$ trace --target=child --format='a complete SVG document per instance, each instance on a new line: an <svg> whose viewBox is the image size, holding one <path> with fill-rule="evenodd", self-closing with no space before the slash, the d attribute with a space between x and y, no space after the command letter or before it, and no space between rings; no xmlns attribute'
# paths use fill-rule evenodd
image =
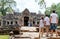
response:
<svg viewBox="0 0 60 39"><path fill-rule="evenodd" d="M50 20L47 14L46 17L44 19L44 25L46 28L47 35L45 36L48 36L48 34L50 26Z"/></svg>
<svg viewBox="0 0 60 39"><path fill-rule="evenodd" d="M41 17L39 25L39 32L41 35L42 36L43 36L44 30L44 19L45 18Z"/></svg>

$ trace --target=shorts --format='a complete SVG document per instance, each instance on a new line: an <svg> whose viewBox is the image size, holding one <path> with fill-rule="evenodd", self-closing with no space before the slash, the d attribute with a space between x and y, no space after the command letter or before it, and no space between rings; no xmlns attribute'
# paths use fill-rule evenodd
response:
<svg viewBox="0 0 60 39"><path fill-rule="evenodd" d="M51 23L50 30L56 30L57 28L57 27L56 23Z"/></svg>
<svg viewBox="0 0 60 39"><path fill-rule="evenodd" d="M45 25L45 27L50 27L50 25Z"/></svg>
<svg viewBox="0 0 60 39"><path fill-rule="evenodd" d="M50 25L45 25L45 28L50 28Z"/></svg>

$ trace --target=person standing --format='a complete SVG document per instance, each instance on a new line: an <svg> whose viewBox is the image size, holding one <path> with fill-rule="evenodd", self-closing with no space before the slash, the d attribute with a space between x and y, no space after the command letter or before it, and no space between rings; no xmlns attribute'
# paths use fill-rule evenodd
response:
<svg viewBox="0 0 60 39"><path fill-rule="evenodd" d="M46 28L45 27L47 34L46 36L48 36L49 32L50 24L50 19L47 14L46 17L44 19L44 25Z"/></svg>
<svg viewBox="0 0 60 39"><path fill-rule="evenodd" d="M53 31L55 30L56 37L58 33L57 32L57 28L58 20L58 16L54 10L50 15L50 19L51 27L50 25L51 35L53 35Z"/></svg>
<svg viewBox="0 0 60 39"><path fill-rule="evenodd" d="M39 35L43 37L44 29L44 19L41 15L41 17L39 25L39 33L42 35Z"/></svg>

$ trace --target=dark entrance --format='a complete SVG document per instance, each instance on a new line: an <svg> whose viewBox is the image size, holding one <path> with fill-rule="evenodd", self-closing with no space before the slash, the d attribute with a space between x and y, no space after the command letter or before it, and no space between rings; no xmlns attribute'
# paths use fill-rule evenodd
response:
<svg viewBox="0 0 60 39"><path fill-rule="evenodd" d="M29 17L26 17L25 15L24 20L24 26L28 26L28 23Z"/></svg>

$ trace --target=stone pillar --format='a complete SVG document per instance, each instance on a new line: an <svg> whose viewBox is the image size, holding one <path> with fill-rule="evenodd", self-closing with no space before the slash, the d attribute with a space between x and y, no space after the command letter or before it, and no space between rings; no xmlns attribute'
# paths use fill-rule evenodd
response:
<svg viewBox="0 0 60 39"><path fill-rule="evenodd" d="M30 18L30 22L32 25L33 27L33 20L34 19Z"/></svg>
<svg viewBox="0 0 60 39"><path fill-rule="evenodd" d="M11 25L11 21L9 21L9 25Z"/></svg>
<svg viewBox="0 0 60 39"><path fill-rule="evenodd" d="M30 26L30 17L28 21L28 26Z"/></svg>
<svg viewBox="0 0 60 39"><path fill-rule="evenodd" d="M23 27L24 25L24 18L22 18L22 23L21 21Z"/></svg>
<svg viewBox="0 0 60 39"><path fill-rule="evenodd" d="M7 20L6 22L6 27L7 25Z"/></svg>
<svg viewBox="0 0 60 39"><path fill-rule="evenodd" d="M3 26L3 20L1 20L1 26Z"/></svg>
<svg viewBox="0 0 60 39"><path fill-rule="evenodd" d="M2 25L2 20L1 22L1 27Z"/></svg>
<svg viewBox="0 0 60 39"><path fill-rule="evenodd" d="M15 21L13 21L13 26L15 23Z"/></svg>
<svg viewBox="0 0 60 39"><path fill-rule="evenodd" d="M20 26L24 25L22 23L22 16L21 16L18 21L19 26Z"/></svg>
<svg viewBox="0 0 60 39"><path fill-rule="evenodd" d="M20 19L18 21L18 25L21 26Z"/></svg>
<svg viewBox="0 0 60 39"><path fill-rule="evenodd" d="M35 25L37 25L37 19L35 22Z"/></svg>
<svg viewBox="0 0 60 39"><path fill-rule="evenodd" d="M6 22L6 27L7 25L7 20Z"/></svg>
<svg viewBox="0 0 60 39"><path fill-rule="evenodd" d="M33 17L32 19L32 27L33 25Z"/></svg>

